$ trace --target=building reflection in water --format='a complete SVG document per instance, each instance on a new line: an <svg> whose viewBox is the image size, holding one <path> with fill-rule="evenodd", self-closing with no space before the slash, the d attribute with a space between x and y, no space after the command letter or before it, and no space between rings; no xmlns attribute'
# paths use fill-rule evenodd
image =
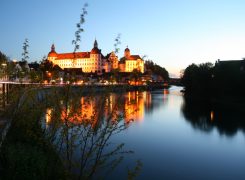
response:
<svg viewBox="0 0 245 180"><path fill-rule="evenodd" d="M45 117L46 121L47 126L51 121L52 109L51 108L47 108L46 111Z"/></svg>
<svg viewBox="0 0 245 180"><path fill-rule="evenodd" d="M61 122L67 120L71 123L76 124L87 122L92 123L95 127L101 120L110 119L113 121L121 118L127 124L133 121L139 122L143 121L145 114L151 112L155 108L160 107L160 105L165 103L167 96L170 92L167 90L163 90L164 98L159 100L158 94L152 94L152 92L148 91L141 92L137 91L133 91L122 94L111 93L111 94L105 96L101 95L98 95L94 97L88 97L86 96L80 97L80 103L69 103L68 108L66 108L62 101L60 104L61 108L60 116ZM46 124L49 124L52 119L52 108L48 108L46 111Z"/></svg>
<svg viewBox="0 0 245 180"><path fill-rule="evenodd" d="M144 116L144 102L143 93L139 93L138 91L133 91L135 92L128 92L125 96L124 110L125 114L125 119L126 123L130 123L129 122L134 120L137 121L142 121Z"/></svg>

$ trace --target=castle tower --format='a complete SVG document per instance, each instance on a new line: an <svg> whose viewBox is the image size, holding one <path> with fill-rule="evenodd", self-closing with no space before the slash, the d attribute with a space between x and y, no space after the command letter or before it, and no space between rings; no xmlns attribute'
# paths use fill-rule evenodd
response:
<svg viewBox="0 0 245 180"><path fill-rule="evenodd" d="M55 45L53 43L51 47L51 52L55 52Z"/></svg>
<svg viewBox="0 0 245 180"><path fill-rule="evenodd" d="M52 44L51 49L51 50L48 55L47 59L53 62L53 64L58 55L55 50L55 48L54 44Z"/></svg>
<svg viewBox="0 0 245 180"><path fill-rule="evenodd" d="M125 58L129 58L131 56L130 51L130 49L128 47L128 45L124 52L124 56Z"/></svg>

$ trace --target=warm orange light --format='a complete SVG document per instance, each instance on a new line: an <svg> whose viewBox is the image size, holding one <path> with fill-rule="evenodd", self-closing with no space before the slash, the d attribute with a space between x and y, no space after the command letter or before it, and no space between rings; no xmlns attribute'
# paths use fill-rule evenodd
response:
<svg viewBox="0 0 245 180"><path fill-rule="evenodd" d="M51 117L52 109L48 108L46 111L46 117L45 115L46 122L48 125L51 121Z"/></svg>
<svg viewBox="0 0 245 180"><path fill-rule="evenodd" d="M81 97L79 106L75 106L72 104L69 105L67 109L61 103L62 107L63 107L61 111L60 118L62 122L68 122L75 125L82 125L80 124L90 125L95 128L99 123L100 118L102 114L101 113L101 109L105 119L110 118L112 123L117 122L119 115L123 115L126 124L129 124L134 121L139 122L143 120L145 109L145 107L151 107L151 94L146 92L143 93L138 91L133 92L128 92L124 97L122 106L117 106L118 102L117 96L111 95L106 99L106 103L101 102L98 98L85 97ZM52 109L46 109L46 120L47 124L51 122Z"/></svg>
<svg viewBox="0 0 245 180"><path fill-rule="evenodd" d="M214 121L214 111L211 111L210 113L210 117L211 121Z"/></svg>
<svg viewBox="0 0 245 180"><path fill-rule="evenodd" d="M77 82L78 85L82 85L83 84L83 80Z"/></svg>
<svg viewBox="0 0 245 180"><path fill-rule="evenodd" d="M168 93L169 95L169 90L168 89L164 89L164 92L163 93L167 95Z"/></svg>
<svg viewBox="0 0 245 180"><path fill-rule="evenodd" d="M137 121L141 121L143 119L144 115L144 99L140 96L138 91L136 92L129 92L128 94L128 98L126 99L125 106L125 122L128 123L132 122L132 120Z"/></svg>

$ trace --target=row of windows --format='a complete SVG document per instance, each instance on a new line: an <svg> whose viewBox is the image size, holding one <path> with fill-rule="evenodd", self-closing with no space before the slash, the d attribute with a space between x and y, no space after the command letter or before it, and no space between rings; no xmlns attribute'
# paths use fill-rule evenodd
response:
<svg viewBox="0 0 245 180"><path fill-rule="evenodd" d="M94 68L98 68L100 66L87 66L76 64L74 65L77 66L83 67ZM72 64L59 64L59 66L63 67L72 66Z"/></svg>
<svg viewBox="0 0 245 180"><path fill-rule="evenodd" d="M74 64L78 65L104 65L101 63L81 63L77 62ZM61 65L67 65L72 64L74 63L69 62L71 63L66 63L62 62L64 63L57 63Z"/></svg>
<svg viewBox="0 0 245 180"><path fill-rule="evenodd" d="M83 60L80 59L75 61L82 63L80 62L90 62L93 61L91 62L98 61L97 59L81 59ZM67 63L67 61L70 61L71 64L72 60L56 60L59 61L61 63Z"/></svg>
<svg viewBox="0 0 245 180"><path fill-rule="evenodd" d="M93 66L91 65L95 66L99 65L100 66L104 64L100 63L96 64L98 63L75 63L75 65L81 66L88 65ZM71 63L68 63L64 64L58 64L61 66L65 66L74 65Z"/></svg>
<svg viewBox="0 0 245 180"><path fill-rule="evenodd" d="M127 64L126 67L136 67L138 65L132 64Z"/></svg>
<svg viewBox="0 0 245 180"><path fill-rule="evenodd" d="M91 67L93 68L89 67L83 67L82 69L89 70L87 69L96 70L99 68Z"/></svg>
<svg viewBox="0 0 245 180"><path fill-rule="evenodd" d="M97 59L83 59L81 60L75 60L78 62L87 62L96 61L100 61Z"/></svg>

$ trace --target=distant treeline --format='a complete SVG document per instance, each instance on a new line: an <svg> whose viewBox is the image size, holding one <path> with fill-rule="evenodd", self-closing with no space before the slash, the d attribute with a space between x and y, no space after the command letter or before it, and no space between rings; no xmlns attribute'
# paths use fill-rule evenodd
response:
<svg viewBox="0 0 245 180"><path fill-rule="evenodd" d="M153 74L161 76L164 80L169 80L169 74L167 70L163 67L162 67L159 65L158 65L152 61L150 60L146 60L145 63L145 67L147 71L152 71L147 73L153 73Z"/></svg>
<svg viewBox="0 0 245 180"><path fill-rule="evenodd" d="M191 95L195 94L204 97L217 97L232 96L236 96L243 97L245 90L245 60L233 61L218 61L214 65L211 63L203 63L198 65L194 64L189 65L184 71L182 78L182 82L185 89L185 95L191 94Z"/></svg>

